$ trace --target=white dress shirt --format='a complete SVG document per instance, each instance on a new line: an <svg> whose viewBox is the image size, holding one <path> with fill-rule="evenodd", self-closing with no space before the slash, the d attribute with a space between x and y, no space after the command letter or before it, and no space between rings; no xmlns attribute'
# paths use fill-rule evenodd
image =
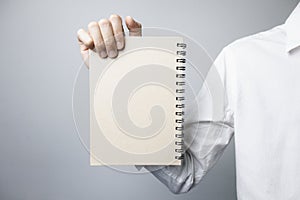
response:
<svg viewBox="0 0 300 200"><path fill-rule="evenodd" d="M200 131L192 125L186 125L185 138L196 134L196 138L185 154L184 160L181 166L167 166L161 169L154 171L159 166L151 166L145 167L174 193L180 193L187 192L199 182L207 172L217 161L230 141L234 132L235 138L237 189L238 200L300 200L300 194L300 3L285 23L268 31L259 33L236 41L224 48L215 61L216 68L223 82L228 100L224 105L224 121L214 121L206 120L201 117L195 117L187 116L188 121L193 121L202 127ZM202 143L206 127L211 127L216 134L212 134ZM201 106L205 100L205 94L196 99Z"/></svg>

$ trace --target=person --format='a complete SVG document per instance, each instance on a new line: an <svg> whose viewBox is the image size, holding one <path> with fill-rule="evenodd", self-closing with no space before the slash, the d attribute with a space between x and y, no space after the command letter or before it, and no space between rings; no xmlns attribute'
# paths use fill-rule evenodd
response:
<svg viewBox="0 0 300 200"><path fill-rule="evenodd" d="M237 197L241 200L296 200L300 199L300 84L300 2L284 24L275 27L270 30L258 33L235 41L224 48L215 61L215 65L223 83L228 100L224 105L224 121L198 121L199 124L209 123L216 132L222 130L220 134L216 134L207 143L201 143L201 133L195 140L185 153L183 162L181 166L168 166L154 170L156 166L148 166L147 169L174 193L182 193L187 192L201 181L206 173L211 169L220 157L234 134L235 138ZM107 57L115 58L125 45L123 34L122 20L118 15L113 15L108 19L103 19L98 22L91 22L88 26L88 32L82 29L78 30L78 38L81 54L87 65L88 49L95 49L102 58ZM130 17L126 17L125 21L131 35L140 36L142 33L141 24ZM192 126L187 132L191 134L194 130Z"/></svg>

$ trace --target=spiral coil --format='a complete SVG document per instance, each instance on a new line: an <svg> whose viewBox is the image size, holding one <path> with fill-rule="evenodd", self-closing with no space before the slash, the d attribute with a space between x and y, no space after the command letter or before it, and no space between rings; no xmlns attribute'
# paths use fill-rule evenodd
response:
<svg viewBox="0 0 300 200"><path fill-rule="evenodd" d="M185 48L188 46L184 43L177 43L177 46L178 50L176 53L178 57L176 59L176 72L177 70L176 77L176 88L177 86L176 93L176 111L175 113L176 117L175 122L176 124L175 129L176 133L175 136L176 138L175 145L179 147L175 149L175 152L179 154L174 158L177 160L183 160L184 156L184 144L183 139L184 135L183 130L184 132L184 125L183 127L184 117L183 119L184 113L183 109L185 106L183 101L186 99L184 97L185 89L183 88L185 84L185 76L186 65L185 67L186 59L183 57L187 55L186 54Z"/></svg>

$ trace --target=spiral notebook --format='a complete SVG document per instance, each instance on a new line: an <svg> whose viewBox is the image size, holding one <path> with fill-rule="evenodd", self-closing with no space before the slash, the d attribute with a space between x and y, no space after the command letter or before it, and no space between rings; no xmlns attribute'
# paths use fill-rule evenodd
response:
<svg viewBox="0 0 300 200"><path fill-rule="evenodd" d="M181 37L125 37L125 47L115 59L106 58L104 59L100 58L96 52L90 50L89 66L90 64L90 163L92 166L103 165L180 165L183 158L183 123L184 109L185 61L186 47Z"/></svg>

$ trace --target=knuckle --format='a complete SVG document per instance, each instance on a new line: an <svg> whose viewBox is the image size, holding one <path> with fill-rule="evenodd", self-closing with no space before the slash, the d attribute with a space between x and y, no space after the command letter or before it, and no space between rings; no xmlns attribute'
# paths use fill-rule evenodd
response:
<svg viewBox="0 0 300 200"><path fill-rule="evenodd" d="M88 28L92 28L98 25L98 23L94 21L93 21L88 24Z"/></svg>
<svg viewBox="0 0 300 200"><path fill-rule="evenodd" d="M113 20L119 20L120 22L121 18L120 16L116 14L113 14L109 16L111 17L108 19Z"/></svg>
<svg viewBox="0 0 300 200"><path fill-rule="evenodd" d="M99 25L102 26L106 26L110 24L109 20L105 19L101 19L99 22Z"/></svg>
<svg viewBox="0 0 300 200"><path fill-rule="evenodd" d="M105 50L105 46L103 42L99 42L95 43L95 48L100 51L101 51Z"/></svg>
<svg viewBox="0 0 300 200"><path fill-rule="evenodd" d="M79 29L78 28L77 33L78 38L80 36L82 31L83 31L83 29Z"/></svg>
<svg viewBox="0 0 300 200"><path fill-rule="evenodd" d="M135 23L137 23L137 27L139 28L143 28L142 27L141 23L137 22Z"/></svg>
<svg viewBox="0 0 300 200"><path fill-rule="evenodd" d="M92 40L88 40L86 43L86 45L90 48L91 48L95 45L94 44Z"/></svg>
<svg viewBox="0 0 300 200"><path fill-rule="evenodd" d="M116 49L115 46L114 42L107 42L105 45L107 50L115 50Z"/></svg>
<svg viewBox="0 0 300 200"><path fill-rule="evenodd" d="M91 40L89 40L85 42L84 45L89 48L93 48L94 46L94 42Z"/></svg>
<svg viewBox="0 0 300 200"><path fill-rule="evenodd" d="M114 35L114 37L116 41L120 41L124 40L124 36L123 33L118 33Z"/></svg>
<svg viewBox="0 0 300 200"><path fill-rule="evenodd" d="M109 50L113 49L113 45L110 43L106 43L105 46L106 49Z"/></svg>
<svg viewBox="0 0 300 200"><path fill-rule="evenodd" d="M104 40L105 44L113 45L115 41L115 38L113 32L112 34L108 34L104 35Z"/></svg>

